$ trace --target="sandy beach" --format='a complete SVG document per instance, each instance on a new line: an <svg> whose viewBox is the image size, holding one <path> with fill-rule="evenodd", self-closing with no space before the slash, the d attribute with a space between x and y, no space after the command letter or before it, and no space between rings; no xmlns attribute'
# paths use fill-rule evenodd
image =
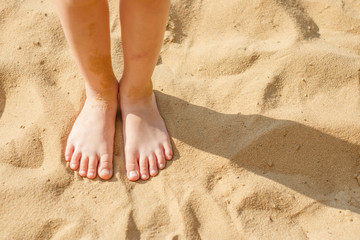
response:
<svg viewBox="0 0 360 240"><path fill-rule="evenodd" d="M174 146L174 158L158 176L146 181L129 182L125 172L120 112L117 116L114 161L114 176L108 181L82 178L68 167L64 159L64 150L67 137L85 99L84 80L73 58L63 33L53 1L39 0L1 1L0 13L0 239L167 239L171 240L194 239L238 239L251 240L278 239L345 240L360 239L360 0L264 0L188 1L172 0L169 19L159 60L153 75L154 89L160 111L165 121ZM117 78L121 77L123 66L118 0L109 0L113 65Z"/></svg>

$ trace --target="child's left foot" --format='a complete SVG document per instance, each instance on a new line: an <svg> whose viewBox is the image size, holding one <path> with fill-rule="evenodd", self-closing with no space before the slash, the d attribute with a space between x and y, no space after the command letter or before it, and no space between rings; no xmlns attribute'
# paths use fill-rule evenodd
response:
<svg viewBox="0 0 360 240"><path fill-rule="evenodd" d="M125 157L128 180L135 181L139 179L146 180L151 176L157 176L159 169L165 168L166 160L171 160L173 154L169 136L164 122L158 110L154 94L152 93L149 97L137 98L136 100L126 97L127 95L123 90L120 94L120 105L122 116Z"/></svg>

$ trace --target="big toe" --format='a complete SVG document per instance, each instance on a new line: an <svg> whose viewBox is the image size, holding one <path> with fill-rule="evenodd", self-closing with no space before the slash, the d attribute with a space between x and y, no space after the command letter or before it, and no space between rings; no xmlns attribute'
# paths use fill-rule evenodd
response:
<svg viewBox="0 0 360 240"><path fill-rule="evenodd" d="M126 160L126 167L128 179L132 181L137 181L139 178L140 177L139 172L139 167L137 161L137 160L134 156L130 156L126 154L125 156Z"/></svg>
<svg viewBox="0 0 360 240"><path fill-rule="evenodd" d="M163 144L164 148L165 156L166 160L171 160L173 155L172 145L171 145L170 141L168 141Z"/></svg>
<svg viewBox="0 0 360 240"><path fill-rule="evenodd" d="M66 147L65 154L65 160L68 162L70 162L72 157L72 155L74 151L74 146L70 143L68 143Z"/></svg>
<svg viewBox="0 0 360 240"><path fill-rule="evenodd" d="M98 173L99 177L105 180L109 179L111 178L113 174L112 157L109 157L111 156L107 154L102 156L101 156L99 165L98 169Z"/></svg>

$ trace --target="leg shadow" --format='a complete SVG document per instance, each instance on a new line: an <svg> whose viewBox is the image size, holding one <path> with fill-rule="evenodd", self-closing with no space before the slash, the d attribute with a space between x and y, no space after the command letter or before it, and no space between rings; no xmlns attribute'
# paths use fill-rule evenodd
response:
<svg viewBox="0 0 360 240"><path fill-rule="evenodd" d="M333 194L341 190L359 188L357 181L353 177L355 172L360 169L359 146L353 144L297 122L292 121L275 119L259 115L223 114L204 107L194 105L172 96L156 91L160 110L166 121L171 136L193 147L228 159L240 167L289 187L300 193L308 196L332 207L343 208L350 208L360 214L360 200L350 196L352 202L329 203L324 200L324 195Z"/></svg>

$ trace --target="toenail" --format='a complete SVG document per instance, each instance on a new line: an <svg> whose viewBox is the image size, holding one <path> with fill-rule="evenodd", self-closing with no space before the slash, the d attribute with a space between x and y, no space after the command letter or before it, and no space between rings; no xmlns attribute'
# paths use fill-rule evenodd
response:
<svg viewBox="0 0 360 240"><path fill-rule="evenodd" d="M103 169L102 168L101 173L105 175L110 175L110 171L107 169Z"/></svg>
<svg viewBox="0 0 360 240"><path fill-rule="evenodd" d="M147 175L143 174L142 177L143 178L147 178Z"/></svg>
<svg viewBox="0 0 360 240"><path fill-rule="evenodd" d="M130 179L131 178L139 176L138 175L137 171L131 171L129 174Z"/></svg>
<svg viewBox="0 0 360 240"><path fill-rule="evenodd" d="M82 169L79 173L81 174L79 175L84 175L85 173L84 169L83 171Z"/></svg>
<svg viewBox="0 0 360 240"><path fill-rule="evenodd" d="M66 161L69 161L70 160L70 156L68 155L65 156Z"/></svg>
<svg viewBox="0 0 360 240"><path fill-rule="evenodd" d="M161 163L159 166L160 168L164 168L164 164Z"/></svg>
<svg viewBox="0 0 360 240"><path fill-rule="evenodd" d="M75 168L76 166L76 164L75 163L71 163L70 166L71 168Z"/></svg>
<svg viewBox="0 0 360 240"><path fill-rule="evenodd" d="M156 170L152 170L150 171L151 175L154 175L158 172Z"/></svg>

